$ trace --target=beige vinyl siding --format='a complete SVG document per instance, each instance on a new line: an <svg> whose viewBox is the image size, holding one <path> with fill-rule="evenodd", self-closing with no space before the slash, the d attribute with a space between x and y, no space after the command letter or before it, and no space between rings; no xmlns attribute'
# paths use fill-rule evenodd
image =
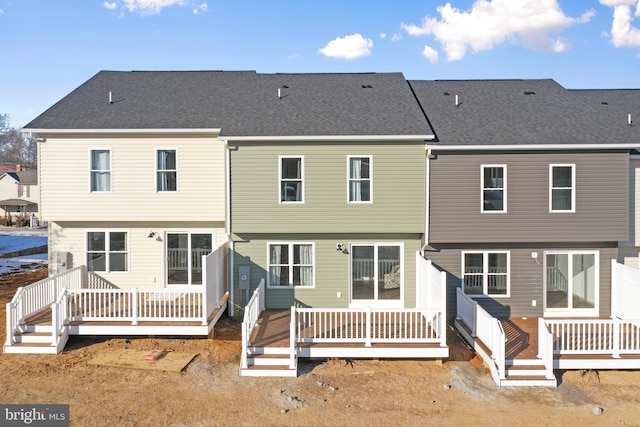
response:
<svg viewBox="0 0 640 427"><path fill-rule="evenodd" d="M582 242L604 241L608 242L628 239L628 154L621 152L522 152L512 153L490 152L470 154L439 152L436 159L430 161L431 174L429 241L435 243L513 242ZM575 185L576 199L575 213L549 213L549 164L575 164L576 181ZM483 164L507 164L507 213L481 213L481 187L480 171Z"/></svg>
<svg viewBox="0 0 640 427"><path fill-rule="evenodd" d="M46 142L39 144L40 156L40 184L43 189L41 212L43 219L51 221L225 221L225 147L222 141L204 137L168 136L164 137L118 136L99 138L77 136L61 137L48 136ZM156 193L156 150L160 149L177 149L178 192ZM95 193L90 192L90 153L91 149L111 149L111 192Z"/></svg>
<svg viewBox="0 0 640 427"><path fill-rule="evenodd" d="M611 259L617 259L617 249L610 247L584 246L568 248L555 245L524 247L520 245L516 248L505 246L476 245L464 249L456 248L441 248L440 250L426 253L426 258L431 260L439 268L447 272L447 304L448 318L452 319L456 312L456 288L461 287L461 252L469 250L507 250L510 254L510 297L483 298L474 299L479 303L492 315L503 318L510 317L539 317L543 316L544 306L543 296L544 290L544 275L543 260L545 251L557 251L580 250L599 251L599 309L601 317L610 315L611 295L610 289L611 281ZM532 259L532 252L537 252L539 263ZM532 301L536 303L534 307Z"/></svg>
<svg viewBox="0 0 640 427"><path fill-rule="evenodd" d="M50 223L49 234L49 274L56 274L60 267L56 264L57 252L70 252L72 261L68 268L73 268L86 264L86 231L124 231L128 233L128 272L95 272L100 276L120 288L162 288L166 286L165 260L166 256L165 233L169 231L174 232L198 231L215 233L215 245L220 246L226 242L226 237L222 223L217 224L211 223L178 223L161 225L157 223L99 223L77 222L65 222L61 223ZM153 239L148 237L151 230L157 233Z"/></svg>
<svg viewBox="0 0 640 427"><path fill-rule="evenodd" d="M244 235L245 242L234 242L234 261L235 305L242 307L246 306L247 292L238 289L238 267L246 265L251 266L251 288L249 297L262 278L267 279L268 260L267 259L267 243L280 242L293 243L297 242L314 243L315 251L315 286L311 288L298 287L293 289L267 289L266 308L287 308L293 305L320 308L345 308L349 306L350 255L336 250L336 243L343 243L348 248L351 243L399 243L403 244L404 284L404 307L415 307L415 253L420 250L420 236L407 236L355 235L329 235L323 236L308 234L295 235L287 234L285 235ZM342 294L339 299L338 292Z"/></svg>
<svg viewBox="0 0 640 427"><path fill-rule="evenodd" d="M234 233L259 233L267 230L274 233L307 233L311 231L319 233L366 232L395 233L423 233L425 220L425 144L394 143L390 144L354 143L309 143L299 144L291 143L275 145L242 144L231 151L231 169L232 195L231 199L232 227ZM347 203L347 156L372 156L373 172L373 203ZM304 203L284 204L279 203L279 156L304 156Z"/></svg>

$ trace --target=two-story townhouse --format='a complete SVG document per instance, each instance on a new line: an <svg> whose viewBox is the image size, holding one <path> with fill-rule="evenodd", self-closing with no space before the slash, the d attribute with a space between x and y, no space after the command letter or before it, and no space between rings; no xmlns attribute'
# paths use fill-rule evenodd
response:
<svg viewBox="0 0 640 427"><path fill-rule="evenodd" d="M202 257L228 241L225 229L225 149L216 126L216 116L208 108L207 90L215 90L206 73L174 72L106 72L98 73L22 129L37 137L41 187L41 216L49 223L50 273L55 274L78 265L86 265L88 270L119 287L173 287L202 284Z"/></svg>
<svg viewBox="0 0 640 427"><path fill-rule="evenodd" d="M341 308L371 306L404 308L416 306L415 252L420 250L425 224L425 143L433 138L431 128L401 73L370 73L366 74L292 74L260 75L251 101L251 115L239 115L238 122L223 128L221 134L229 144L231 193L230 201L233 263L234 304L244 307L260 278L266 280L266 308L283 308L297 306Z"/></svg>
<svg viewBox="0 0 640 427"><path fill-rule="evenodd" d="M614 91L587 92L567 90L551 80L507 80L501 81L410 81L434 128L437 140L429 144L429 214L424 256L448 271L450 314L455 313L455 288L460 287L496 317L534 317L609 316L611 307L611 259L618 259L618 242L629 239L629 158L640 146L640 129L632 124L630 117L640 113L637 105L629 102L634 96L622 96Z"/></svg>
<svg viewBox="0 0 640 427"><path fill-rule="evenodd" d="M634 159L640 147L640 130L632 123L640 108L635 90L580 91L566 89L551 80L505 80L497 81L410 81L433 126L437 138L428 144L427 184L428 213L423 255L448 273L448 313L455 316L454 324L486 362L497 385L557 385L552 369L636 369L640 364L638 309L634 302L640 295L640 271L621 264L620 259L632 264L638 247L630 236L630 168L634 176Z"/></svg>

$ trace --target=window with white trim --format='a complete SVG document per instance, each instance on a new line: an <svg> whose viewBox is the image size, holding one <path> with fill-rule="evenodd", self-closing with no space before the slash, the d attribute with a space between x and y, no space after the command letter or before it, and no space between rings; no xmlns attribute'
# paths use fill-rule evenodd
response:
<svg viewBox="0 0 640 427"><path fill-rule="evenodd" d="M280 203L300 203L304 201L304 158L299 156L295 157L291 157L279 156L279 181Z"/></svg>
<svg viewBox="0 0 640 427"><path fill-rule="evenodd" d="M348 203L368 203L372 202L372 156L347 156L348 168Z"/></svg>
<svg viewBox="0 0 640 427"><path fill-rule="evenodd" d="M510 258L508 251L468 251L462 253L463 279L463 290L467 295L476 296L509 296L510 276L509 270Z"/></svg>
<svg viewBox="0 0 640 427"><path fill-rule="evenodd" d="M506 165L481 165L482 195L482 199L481 212L507 212L507 207L506 199L507 193L507 184L506 175L507 169Z"/></svg>
<svg viewBox="0 0 640 427"><path fill-rule="evenodd" d="M549 167L549 183L550 187L549 194L549 208L550 212L575 212L575 164L551 164Z"/></svg>
<svg viewBox="0 0 640 427"><path fill-rule="evenodd" d="M175 149L158 149L157 152L156 172L157 192L173 192L177 191L177 153Z"/></svg>
<svg viewBox="0 0 640 427"><path fill-rule="evenodd" d="M111 231L107 232L101 231L89 231L87 234L87 268L89 271L110 272L115 272L128 271L128 233L123 231Z"/></svg>
<svg viewBox="0 0 640 427"><path fill-rule="evenodd" d="M286 287L290 288L295 286L314 287L314 245L311 243L270 243L268 246L268 253L269 287Z"/></svg>
<svg viewBox="0 0 640 427"><path fill-rule="evenodd" d="M111 191L111 150L107 149L92 149L90 153L90 186L91 192L107 192Z"/></svg>

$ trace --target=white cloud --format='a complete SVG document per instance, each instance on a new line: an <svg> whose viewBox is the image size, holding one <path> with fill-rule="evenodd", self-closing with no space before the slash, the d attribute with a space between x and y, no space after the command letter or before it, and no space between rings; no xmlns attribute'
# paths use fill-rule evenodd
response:
<svg viewBox="0 0 640 427"><path fill-rule="evenodd" d="M342 38L339 37L329 42L325 47L318 50L318 52L328 57L346 59L355 59L371 55L371 49L373 46L373 41L370 39L366 39L360 34L356 33L356 34L346 36Z"/></svg>
<svg viewBox="0 0 640 427"><path fill-rule="evenodd" d="M0 9L0 15L3 15L4 13L3 9Z"/></svg>
<svg viewBox="0 0 640 427"><path fill-rule="evenodd" d="M431 63L437 63L439 58L438 52L429 46L425 46L422 53Z"/></svg>
<svg viewBox="0 0 640 427"><path fill-rule="evenodd" d="M156 14L160 13L162 9L171 6L178 5L182 6L186 2L183 0L122 0L126 8L131 12L135 12L146 15L149 14Z"/></svg>
<svg viewBox="0 0 640 427"><path fill-rule="evenodd" d="M601 4L614 8L611 32L611 41L615 47L640 47L640 29L632 25L635 18L640 17L640 0L607 0L600 0ZM632 8L635 3L635 12L632 16Z"/></svg>
<svg viewBox="0 0 640 427"><path fill-rule="evenodd" d="M196 14L203 13L207 12L208 8L208 4L206 3L202 3L197 7L193 9L193 13Z"/></svg>
<svg viewBox="0 0 640 427"><path fill-rule="evenodd" d="M495 46L506 42L523 45L536 50L562 52L570 47L569 42L551 36L574 24L589 22L596 13L591 9L578 18L566 16L562 11L557 0L475 0L470 11L461 11L448 3L437 8L440 19L429 16L425 17L420 26L412 24L402 24L401 26L409 35L416 36L431 35L441 43L449 61L463 59L469 47L475 52L491 49Z"/></svg>
<svg viewBox="0 0 640 427"><path fill-rule="evenodd" d="M386 33L381 33L380 36L381 39L386 39L387 35Z"/></svg>
<svg viewBox="0 0 640 427"><path fill-rule="evenodd" d="M399 33L395 33L391 38L391 41L399 41L403 39L403 35Z"/></svg>
<svg viewBox="0 0 640 427"><path fill-rule="evenodd" d="M117 3L115 2L109 2L105 1L104 3L103 1L103 7L107 8L105 9L113 10L117 8Z"/></svg>

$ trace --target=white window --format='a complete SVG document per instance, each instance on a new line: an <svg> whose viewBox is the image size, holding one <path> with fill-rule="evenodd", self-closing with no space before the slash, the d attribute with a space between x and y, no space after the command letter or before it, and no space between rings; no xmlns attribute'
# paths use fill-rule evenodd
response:
<svg viewBox="0 0 640 427"><path fill-rule="evenodd" d="M280 203L300 203L304 201L304 157L289 157L279 156L279 183Z"/></svg>
<svg viewBox="0 0 640 427"><path fill-rule="evenodd" d="M91 164L90 171L90 184L91 192L107 192L111 191L111 151L108 149L96 149L91 150L90 159Z"/></svg>
<svg viewBox="0 0 640 427"><path fill-rule="evenodd" d="M509 252L503 251L469 251L462 253L463 279L463 290L467 295L476 296L509 296L509 286L510 282L509 271Z"/></svg>
<svg viewBox="0 0 640 427"><path fill-rule="evenodd" d="M87 233L87 267L89 271L110 272L115 272L128 271L128 233L123 231L111 231L107 232L101 231L91 231Z"/></svg>
<svg viewBox="0 0 640 427"><path fill-rule="evenodd" d="M481 212L507 212L507 186L506 173L507 169L506 165L482 165L481 169L482 195Z"/></svg>
<svg viewBox="0 0 640 427"><path fill-rule="evenodd" d="M372 202L372 156L347 156L348 166L348 175L347 179L348 183L348 203L368 203Z"/></svg>
<svg viewBox="0 0 640 427"><path fill-rule="evenodd" d="M175 149L158 149L157 154L156 172L157 190L159 192L173 192L177 191L177 158Z"/></svg>
<svg viewBox="0 0 640 427"><path fill-rule="evenodd" d="M552 164L549 168L549 182L550 186L549 197L549 206L550 212L575 212L575 164Z"/></svg>
<svg viewBox="0 0 640 427"><path fill-rule="evenodd" d="M269 287L285 287L290 288L295 286L314 287L314 245L311 243L269 243L268 250Z"/></svg>

